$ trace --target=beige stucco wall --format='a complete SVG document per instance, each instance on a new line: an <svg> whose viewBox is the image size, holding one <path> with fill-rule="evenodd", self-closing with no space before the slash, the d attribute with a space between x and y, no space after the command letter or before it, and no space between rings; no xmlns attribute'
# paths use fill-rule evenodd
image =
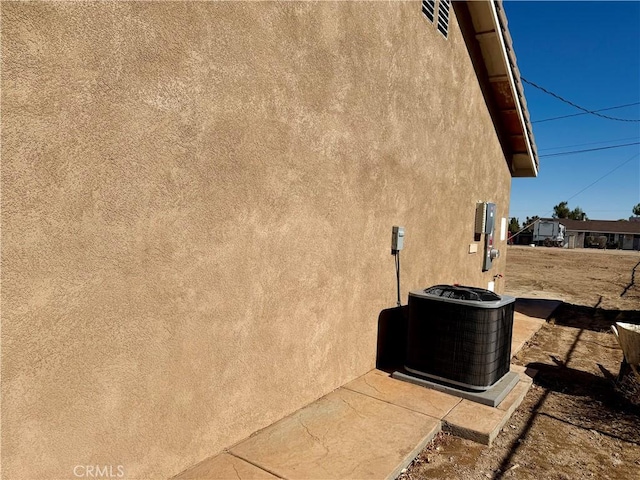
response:
<svg viewBox="0 0 640 480"><path fill-rule="evenodd" d="M495 273L504 273L504 256L489 273L481 273L481 256L467 254L473 239L474 204L479 200L497 202L499 217L507 216L510 176L453 11L448 41L420 14L420 2L254 3L92 3L2 2L2 478L72 478L75 465L123 465L128 479L169 477L374 367L378 313L395 304L395 273L389 242L392 224L406 227L406 247L402 254L402 293L443 281L485 286Z"/></svg>

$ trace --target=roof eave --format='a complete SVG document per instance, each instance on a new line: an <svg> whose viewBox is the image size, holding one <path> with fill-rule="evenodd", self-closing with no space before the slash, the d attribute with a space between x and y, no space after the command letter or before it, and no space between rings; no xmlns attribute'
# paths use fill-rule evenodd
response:
<svg viewBox="0 0 640 480"><path fill-rule="evenodd" d="M506 154L509 157L512 177L535 177L538 173L539 162L529 114L509 31L501 0L490 0L468 2L469 11L477 39L486 68L494 97L499 110L499 126L507 137L509 150Z"/></svg>

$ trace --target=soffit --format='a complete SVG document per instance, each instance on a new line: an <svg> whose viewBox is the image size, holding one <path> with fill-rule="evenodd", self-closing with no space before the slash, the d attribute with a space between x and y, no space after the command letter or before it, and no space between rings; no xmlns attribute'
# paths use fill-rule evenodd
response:
<svg viewBox="0 0 640 480"><path fill-rule="evenodd" d="M471 1L467 3L475 34L489 78L490 89L498 110L499 126L508 140L510 150L512 177L537 177L539 164L538 157L523 89L510 35L507 26L507 20L500 0L496 1Z"/></svg>

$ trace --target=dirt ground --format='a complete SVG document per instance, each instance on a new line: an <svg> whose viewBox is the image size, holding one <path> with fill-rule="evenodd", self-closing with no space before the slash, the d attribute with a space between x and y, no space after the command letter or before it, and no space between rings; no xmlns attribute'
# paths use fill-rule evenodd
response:
<svg viewBox="0 0 640 480"><path fill-rule="evenodd" d="M585 249L566 249L554 248L509 246L507 253L507 268L504 280L506 293L519 297L559 299L572 304L607 309L640 310L640 252L633 251Z"/></svg>
<svg viewBox="0 0 640 480"><path fill-rule="evenodd" d="M562 304L543 327L511 361L538 370L534 383L524 400L498 436L491 448L442 433L419 456L399 479L409 479L635 479L640 478L640 383L629 374L617 381L622 353L609 327L615 320L640 324L640 254L636 252L520 247L508 247L505 291L517 297L564 300Z"/></svg>

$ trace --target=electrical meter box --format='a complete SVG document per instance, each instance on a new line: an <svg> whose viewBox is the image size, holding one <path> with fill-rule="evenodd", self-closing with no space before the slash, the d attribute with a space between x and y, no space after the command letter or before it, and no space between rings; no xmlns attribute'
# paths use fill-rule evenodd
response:
<svg viewBox="0 0 640 480"><path fill-rule="evenodd" d="M493 235L495 228L496 206L494 203L486 203L486 214L485 231L484 233L488 234Z"/></svg>

